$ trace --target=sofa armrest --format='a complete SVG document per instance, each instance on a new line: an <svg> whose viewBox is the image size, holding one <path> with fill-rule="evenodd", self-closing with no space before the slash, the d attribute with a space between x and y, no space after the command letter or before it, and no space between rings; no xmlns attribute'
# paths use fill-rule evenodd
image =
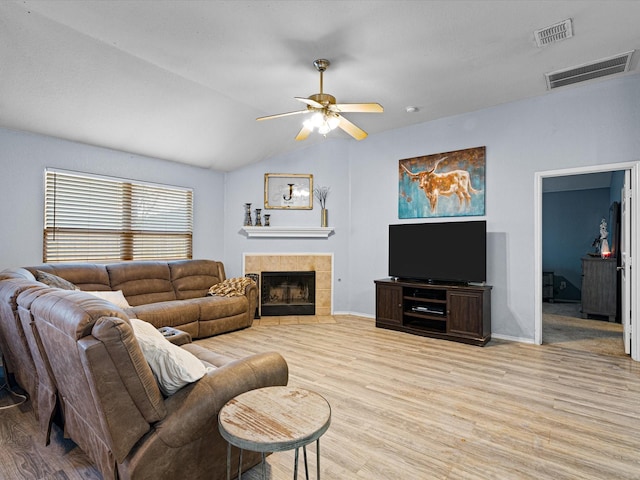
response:
<svg viewBox="0 0 640 480"><path fill-rule="evenodd" d="M249 313L251 324L255 318L255 314L257 310L258 304L258 296L259 294L257 286L255 283L253 283L245 287L244 294L247 297L249 305Z"/></svg>
<svg viewBox="0 0 640 480"><path fill-rule="evenodd" d="M202 379L185 387L166 400L165 404L168 413L164 419L156 424L156 431L160 438L168 445L175 448L182 446L205 434L217 420L218 412L230 400L240 394L254 389L271 386L286 385L288 381L288 366L283 357L274 351L254 355L231 362L206 374Z"/></svg>

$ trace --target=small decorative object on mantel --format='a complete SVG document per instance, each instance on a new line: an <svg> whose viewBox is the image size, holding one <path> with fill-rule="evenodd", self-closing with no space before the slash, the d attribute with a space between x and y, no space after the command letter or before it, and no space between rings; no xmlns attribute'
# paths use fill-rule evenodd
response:
<svg viewBox="0 0 640 480"><path fill-rule="evenodd" d="M314 189L314 195L320 204L321 208L321 227L328 227L328 211L326 208L326 200L330 191L330 187L318 187Z"/></svg>
<svg viewBox="0 0 640 480"><path fill-rule="evenodd" d="M264 221L264 226L266 227L270 226L270 214L265 214L264 217L265 223Z"/></svg>
<svg viewBox="0 0 640 480"><path fill-rule="evenodd" d="M244 206L245 209L244 226L252 226L253 222L252 223L251 212L251 203L245 203Z"/></svg>
<svg viewBox="0 0 640 480"><path fill-rule="evenodd" d="M261 217L261 209L257 208L255 210L256 218L255 222L255 226L262 226Z"/></svg>

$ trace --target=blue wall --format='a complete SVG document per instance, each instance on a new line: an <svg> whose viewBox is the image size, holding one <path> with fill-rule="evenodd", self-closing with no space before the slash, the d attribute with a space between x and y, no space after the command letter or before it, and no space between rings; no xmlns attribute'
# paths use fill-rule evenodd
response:
<svg viewBox="0 0 640 480"><path fill-rule="evenodd" d="M543 271L554 272L555 280L554 296L556 300L580 300L581 278L581 258L591 252L595 251L592 245L594 239L599 237L599 226L602 218L609 219L610 196L610 188L595 189L544 193L543 199Z"/></svg>

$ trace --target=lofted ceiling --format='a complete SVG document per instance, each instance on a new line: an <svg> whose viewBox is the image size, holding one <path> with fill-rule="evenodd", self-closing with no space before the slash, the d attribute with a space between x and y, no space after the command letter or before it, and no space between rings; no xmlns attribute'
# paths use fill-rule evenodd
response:
<svg viewBox="0 0 640 480"><path fill-rule="evenodd" d="M346 117L371 134L530 97L548 94L544 74L640 48L640 1L507 1L503 0L443 1L314 1L46 0L0 1L0 127L28 131L227 172L283 152L336 138L355 141L337 129L326 137L314 134L302 143L294 140L305 114L256 123L256 117L301 109L296 96L306 97L319 91L319 77L312 60L325 57L332 62L324 77L324 92L333 94L340 103L378 102L386 108L384 114L345 113ZM574 37L539 49L533 31L572 18ZM638 74L636 51L631 72L620 75ZM406 106L419 107L416 113L407 113Z"/></svg>

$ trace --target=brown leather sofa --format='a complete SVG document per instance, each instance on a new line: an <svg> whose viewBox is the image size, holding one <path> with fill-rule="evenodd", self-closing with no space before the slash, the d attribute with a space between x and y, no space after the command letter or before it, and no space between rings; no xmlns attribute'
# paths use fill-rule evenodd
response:
<svg viewBox="0 0 640 480"><path fill-rule="evenodd" d="M132 317L147 321L158 328L166 326L177 328L188 333L194 338L202 338L251 326L257 306L257 287L253 284L247 287L242 296L225 297L219 296L206 296L210 287L224 281L226 277L223 262L210 260L182 260L178 261L138 261L104 264L77 263L71 264L46 264L6 270L0 273L0 278L21 278L34 282L36 273L40 271L60 277L84 291L121 291L132 308L127 313Z"/></svg>
<svg viewBox="0 0 640 480"><path fill-rule="evenodd" d="M0 349L3 355L5 374L11 374L13 380L22 387L33 400L33 408L37 418L38 416L37 387L37 379L36 368L25 333L18 314L17 297L25 290L35 288L46 288L28 280L17 278L0 282Z"/></svg>
<svg viewBox="0 0 640 480"><path fill-rule="evenodd" d="M5 358L5 368L29 394L46 442L54 419L64 428L64 433L84 450L107 479L205 478L222 479L226 477L226 442L220 437L217 426L217 412L231 398L248 390L273 385L287 385L288 366L279 354L271 352L236 360L212 353L194 343L181 346L205 363L218 368L169 397L163 396L132 332L129 319L135 316L158 326L173 326L189 332L195 338L237 329L251 324L255 307L255 285L239 297L204 297L214 277L219 281L224 278L224 270L220 262L196 260L183 262L132 262L126 265L46 265L0 272L0 346ZM122 289L132 306L129 312L82 291L53 288L31 278L37 269L60 276L86 290ZM242 456L244 469L256 464L261 458L247 452ZM238 452L234 450L233 469L238 467ZM187 312L178 313L182 304Z"/></svg>
<svg viewBox="0 0 640 480"><path fill-rule="evenodd" d="M180 347L192 353L206 365L217 367L199 380L184 387L168 398L163 396L135 337L127 314L113 304L80 291L50 289L36 296L28 290L17 300L28 302L36 333L46 355L62 401L66 434L77 443L99 468L105 479L221 479L226 478L227 445L218 432L217 415L223 405L237 395L256 388L288 384L288 368L284 359L275 352L259 354L236 360L219 355L192 343ZM260 455L247 452L242 456L245 469L260 461ZM233 451L232 468L237 469L239 458L238 451Z"/></svg>
<svg viewBox="0 0 640 480"><path fill-rule="evenodd" d="M48 292L51 289L39 283L19 278L0 280L0 349L3 354L5 373L9 374L9 383L16 383L30 396L35 416L39 421L45 445L49 443L50 429L55 416L59 414L57 390L46 359L42 352L42 348L35 335L29 310L31 302L41 294ZM62 426L62 419L57 416L58 423Z"/></svg>

